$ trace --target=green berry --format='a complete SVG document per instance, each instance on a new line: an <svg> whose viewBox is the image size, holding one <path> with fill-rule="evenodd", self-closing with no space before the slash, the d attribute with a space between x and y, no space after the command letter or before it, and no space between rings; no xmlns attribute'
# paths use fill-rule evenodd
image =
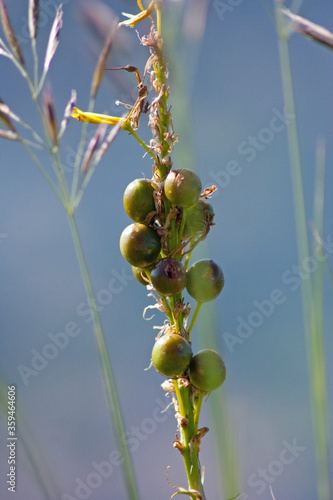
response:
<svg viewBox="0 0 333 500"><path fill-rule="evenodd" d="M202 185L200 179L196 173L191 170L185 169L181 169L177 170L171 170L168 174L165 180L164 187L165 194L168 200L173 204L182 207L189 207L195 204L198 200L202 189Z"/></svg>
<svg viewBox="0 0 333 500"><path fill-rule="evenodd" d="M155 230L141 223L133 223L125 228L120 237L120 249L123 256L132 266L143 268L149 266L154 263L157 259L161 249L161 242Z"/></svg>
<svg viewBox="0 0 333 500"><path fill-rule="evenodd" d="M143 179L137 179L131 182L126 188L123 197L123 202L125 210L129 217L136 222L144 222L149 213L155 211L155 205L153 193L154 193L154 189L149 180L141 178Z"/></svg>
<svg viewBox="0 0 333 500"><path fill-rule="evenodd" d="M168 296L176 294L180 292L185 288L186 282L186 273L182 263L178 260L171 258L163 258L155 265L151 272L151 281L155 289L160 293Z"/></svg>
<svg viewBox="0 0 333 500"><path fill-rule="evenodd" d="M134 275L138 282L145 286L149 285L149 281L144 279L143 276L145 276L144 270L134 266L132 266L132 270L133 274Z"/></svg>
<svg viewBox="0 0 333 500"><path fill-rule="evenodd" d="M226 369L223 361L220 355L215 350L205 349L198 352L197 354L193 356L189 365L189 377L192 384L194 386L198 389L206 392L210 392L216 389L223 384L226 376Z"/></svg>
<svg viewBox="0 0 333 500"><path fill-rule="evenodd" d="M182 375L186 370L192 357L192 352L190 344L186 339L179 335L173 333L164 335L157 340L152 351L152 361L156 370L166 377L176 378Z"/></svg>
<svg viewBox="0 0 333 500"><path fill-rule="evenodd" d="M215 299L220 293L224 285L224 278L222 270L219 265L212 260L200 260L191 266L187 272L186 289L191 296L199 302L209 302Z"/></svg>
<svg viewBox="0 0 333 500"><path fill-rule="evenodd" d="M212 205L205 200L199 200L196 204L187 209L186 213L186 217L184 229L182 239L188 239L198 235L202 236L205 232L208 233L210 225L213 219L214 213Z"/></svg>

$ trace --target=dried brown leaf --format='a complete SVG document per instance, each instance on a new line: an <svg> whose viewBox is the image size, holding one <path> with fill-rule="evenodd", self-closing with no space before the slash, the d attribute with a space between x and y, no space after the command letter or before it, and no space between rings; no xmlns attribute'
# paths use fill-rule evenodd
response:
<svg viewBox="0 0 333 500"><path fill-rule="evenodd" d="M57 10L56 15L50 32L44 63L44 72L47 72L49 68L56 51L59 44L59 36L63 23L63 14L62 5L60 5Z"/></svg>
<svg viewBox="0 0 333 500"><path fill-rule="evenodd" d="M18 61L24 66L24 60L21 49L13 28L9 17L5 2L5 0L0 0L0 17L4 33L11 49Z"/></svg>
<svg viewBox="0 0 333 500"><path fill-rule="evenodd" d="M38 31L39 25L39 0L29 0L28 19L29 32L30 34L31 39L36 39Z"/></svg>

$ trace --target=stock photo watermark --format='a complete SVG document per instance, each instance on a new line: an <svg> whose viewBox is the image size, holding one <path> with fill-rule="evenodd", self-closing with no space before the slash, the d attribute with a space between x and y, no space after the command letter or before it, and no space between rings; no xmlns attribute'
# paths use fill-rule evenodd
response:
<svg viewBox="0 0 333 500"><path fill-rule="evenodd" d="M0 244L6 239L8 238L8 233L0 233Z"/></svg>
<svg viewBox="0 0 333 500"><path fill-rule="evenodd" d="M291 443L286 440L282 441L282 445L283 447L277 457L269 462L267 466L262 468L261 467L255 472L250 475L247 480L247 485L253 489L256 495L260 495L264 493L277 478L281 476L287 467L295 462L295 461L307 448L297 443L297 439L295 437ZM243 492L237 498L237 500L251 500L251 492L247 493Z"/></svg>
<svg viewBox="0 0 333 500"><path fill-rule="evenodd" d="M238 159L232 159L227 162L224 168L218 171L210 171L209 176L220 189L224 189L228 187L233 178L237 177L243 172L244 168L242 165L243 158L247 163L251 163L256 159L258 154L266 149L274 140L277 134L279 134L286 129L286 127L295 116L287 113L284 108L281 112L278 108L272 108L272 115L268 122L267 126L263 127L254 135L250 135L244 140L239 143L237 147ZM218 190L214 196L218 196Z"/></svg>
<svg viewBox="0 0 333 500"><path fill-rule="evenodd" d="M243 0L213 0L213 6L220 20L223 21L225 20L225 16L230 14L230 13L234 12L235 9L245 1Z"/></svg>
<svg viewBox="0 0 333 500"><path fill-rule="evenodd" d="M252 309L246 317L239 316L235 319L237 324L235 328L234 333L224 332L222 336L225 343L230 353L235 352L235 346L242 344L253 335L256 330L261 327L266 319L272 316L277 307L285 303L288 297L288 292L294 292L299 289L303 280L310 279L312 274L318 267L321 263L325 262L328 257L333 254L333 241L330 234L326 239L316 246L311 256L305 259L298 265L294 264L288 269L282 273L281 280L284 290L280 288L274 288L265 299L255 300L252 303L254 307Z"/></svg>
<svg viewBox="0 0 333 500"><path fill-rule="evenodd" d="M71 340L79 336L82 330L76 321L68 321L62 330L55 333L49 332L47 335L47 342L40 348L34 348L30 349L31 357L27 364L19 364L17 367L18 372L25 386L28 386L31 380L35 378L48 367L50 363L57 358L62 351L70 344ZM135 279L133 274L127 274L125 267L119 271L114 268L111 272L112 276L105 287L101 289L96 293L94 305L90 306L87 300L80 302L76 308L76 312L77 316L83 318L85 323L91 323L93 316L93 308L100 313L112 302L114 295L118 295L127 287L128 283Z"/></svg>
<svg viewBox="0 0 333 500"><path fill-rule="evenodd" d="M71 0L41 0L39 8L39 20L38 24L39 26L39 30L46 26L49 22L51 18L52 21L54 17L60 4L64 5L69 3ZM21 32L16 34L18 40L20 44L24 45L30 42L29 25L28 16L21 16Z"/></svg>
<svg viewBox="0 0 333 500"><path fill-rule="evenodd" d="M119 450L115 449L102 461L92 461L90 472L83 477L77 477L75 480L75 485L73 494L63 493L60 500L86 500L90 498L94 491L102 485L104 481L110 478L115 469L123 464L124 459ZM129 452L133 453L139 448L140 444L146 441L150 435L154 434L160 424L166 421L169 416L173 413L172 409L169 405L167 406L159 399L155 399L156 405L153 410L150 417L145 418L136 426L131 426L122 438L127 444Z"/></svg>

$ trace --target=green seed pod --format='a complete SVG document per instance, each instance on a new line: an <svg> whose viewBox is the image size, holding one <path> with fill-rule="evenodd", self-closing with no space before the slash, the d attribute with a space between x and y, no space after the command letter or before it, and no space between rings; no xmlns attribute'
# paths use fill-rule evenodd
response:
<svg viewBox="0 0 333 500"><path fill-rule="evenodd" d="M123 256L132 266L143 268L149 266L154 263L157 259L161 249L161 245L160 240L156 232L152 228L140 223L133 223L125 228L120 237L120 249Z"/></svg>
<svg viewBox="0 0 333 500"><path fill-rule="evenodd" d="M214 300L219 295L223 288L224 284L224 278L222 270L219 265L212 260L207 260L203 259L192 265L187 272L186 289L191 296L199 302L208 302Z"/></svg>
<svg viewBox="0 0 333 500"><path fill-rule="evenodd" d="M165 195L171 203L181 207L189 207L195 204L198 200L202 189L202 185L200 179L196 173L191 170L185 169L180 169L178 170L171 170L168 174L165 181L164 186Z"/></svg>
<svg viewBox="0 0 333 500"><path fill-rule="evenodd" d="M182 263L178 260L171 258L163 258L155 265L151 272L151 281L155 289L160 293L168 296L176 294L180 292L185 288L186 282L186 273Z"/></svg>
<svg viewBox="0 0 333 500"><path fill-rule="evenodd" d="M187 209L184 229L182 237L183 240L191 238L198 235L202 236L203 233L208 233L210 225L213 219L214 213L212 205L205 200L200 200L196 204Z"/></svg>
<svg viewBox="0 0 333 500"><path fill-rule="evenodd" d="M132 270L133 274L134 275L138 282L145 286L149 285L149 281L148 281L143 278L144 274L144 270L134 266L132 266ZM142 273L143 271L143 275Z"/></svg>
<svg viewBox="0 0 333 500"><path fill-rule="evenodd" d="M205 349L198 352L197 354L193 356L189 365L189 377L192 384L194 386L198 389L206 392L210 392L216 389L223 384L226 376L226 369L223 361L220 355L215 350Z"/></svg>
<svg viewBox="0 0 333 500"><path fill-rule="evenodd" d="M192 350L188 341L180 335L172 333L164 335L157 340L152 351L152 361L155 368L158 372L167 377L176 378L182 375L186 370L190 362L192 355Z"/></svg>
<svg viewBox="0 0 333 500"><path fill-rule="evenodd" d="M154 193L154 189L149 180L145 179L136 179L129 184L126 188L123 197L123 202L125 210L129 217L136 222L144 222L147 216L150 212L155 211L155 205L153 193Z"/></svg>

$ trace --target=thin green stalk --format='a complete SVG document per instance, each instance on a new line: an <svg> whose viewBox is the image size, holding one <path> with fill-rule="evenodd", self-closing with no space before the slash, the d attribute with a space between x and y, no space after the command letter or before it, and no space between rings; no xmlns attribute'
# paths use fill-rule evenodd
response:
<svg viewBox="0 0 333 500"><path fill-rule="evenodd" d="M3 41L4 40L0 39L0 44L7 53L7 57L11 60L20 72L23 77L27 82L29 86L31 93L35 92L34 91L34 88L31 80L29 75L24 66L20 63L12 52L6 45Z"/></svg>
<svg viewBox="0 0 333 500"><path fill-rule="evenodd" d="M77 194L79 178L80 170L80 166L85 145L86 140L88 123L83 122L82 126L80 142L78 148L75 159L73 174L72 185L70 199L70 204L73 208L75 201ZM95 100L91 97L88 107L88 112L92 112L94 105Z"/></svg>
<svg viewBox="0 0 333 500"><path fill-rule="evenodd" d="M134 473L126 440L124 440L125 432L119 400L105 341L100 319L97 310L95 306L94 295L80 241L79 236L73 214L67 213L68 219L75 248L89 304L93 318L94 330L97 342L100 359L103 380L105 387L107 401L110 414L114 427L114 432L117 444L124 460L123 468L124 478L127 490L129 500L138 500L139 497L137 491Z"/></svg>
<svg viewBox="0 0 333 500"><path fill-rule="evenodd" d="M128 130L131 135L137 140L146 151L146 152L150 154L153 159L154 159L156 163L158 163L158 159L157 157L151 150L131 127L129 127Z"/></svg>
<svg viewBox="0 0 333 500"><path fill-rule="evenodd" d="M202 302L197 302L195 310L193 314L193 316L191 322L187 331L190 337L190 334L197 318L202 305Z"/></svg>
<svg viewBox="0 0 333 500"><path fill-rule="evenodd" d="M319 500L330 500L328 453L328 431L326 411L325 375L322 370L325 363L322 327L318 328L318 316L322 316L322 309L317 311L313 287L313 278L302 280L301 285L304 324L308 356L308 365L310 381L313 418L313 427L315 443L317 476L317 487ZM285 103L286 115L292 117L289 121L287 128L293 192L299 262L301 263L309 262L309 247L301 165L298 136L288 45L288 39L286 35L281 3L275 1L277 30L279 37L279 51L284 99Z"/></svg>
<svg viewBox="0 0 333 500"><path fill-rule="evenodd" d="M191 398L190 387L180 386L178 380L174 380L175 390L179 406L179 413L183 418L183 422L180 426L180 439L178 448L183 458L188 480L188 487L199 492L202 500L206 500L206 498L203 487L199 457L200 438L197 433L198 429L197 427L200 409L200 404L199 407L199 412L195 415L195 411Z"/></svg>
<svg viewBox="0 0 333 500"><path fill-rule="evenodd" d="M29 156L35 164L42 175L47 182L50 186L57 197L61 202L64 206L65 201L61 192L58 187L43 166L36 155L31 150L29 146L25 140L20 141Z"/></svg>

